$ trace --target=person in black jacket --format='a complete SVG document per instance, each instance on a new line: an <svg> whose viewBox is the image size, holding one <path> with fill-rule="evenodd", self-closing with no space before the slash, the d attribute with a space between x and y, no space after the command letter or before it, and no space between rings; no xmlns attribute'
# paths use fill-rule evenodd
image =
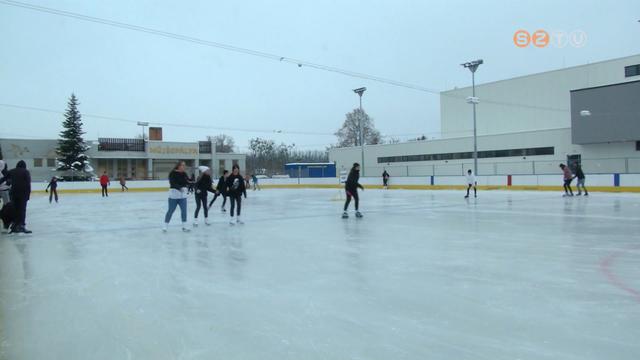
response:
<svg viewBox="0 0 640 360"><path fill-rule="evenodd" d="M0 200L1 198L4 205L10 202L9 190L10 188L10 182L8 178L8 167L6 162L0 159Z"/></svg>
<svg viewBox="0 0 640 360"><path fill-rule="evenodd" d="M581 165L577 164L579 165L576 165L575 173L575 177L578 179L577 184L578 196L582 196L582 190L584 190L584 195L588 197L588 192L584 184L585 184L585 175L581 167Z"/></svg>
<svg viewBox="0 0 640 360"><path fill-rule="evenodd" d="M26 217L26 211L27 203L30 199L31 187L31 177L29 172L26 168L26 164L22 159L17 163L16 167L8 172L8 177L11 182L11 188L10 192L11 200L14 206L16 214L16 218L11 230L11 233L31 233L31 231L26 229L25 225Z"/></svg>
<svg viewBox="0 0 640 360"><path fill-rule="evenodd" d="M360 165L358 163L354 163L352 169L351 169L345 184L346 200L344 206L344 210L342 218L348 218L347 210L353 196L356 213L356 217L360 218L363 216L359 211L359 203L358 188L364 190L363 186L358 183L360 175L359 173L360 169Z"/></svg>
<svg viewBox="0 0 640 360"><path fill-rule="evenodd" d="M196 208L194 216L194 221L193 225L196 226L198 225L198 215L202 205L203 209L205 219L204 221L206 225L210 225L208 218L208 213L207 198L208 192L214 193L213 184L209 168L205 166L199 166L200 175L195 185L195 194Z"/></svg>
<svg viewBox="0 0 640 360"><path fill-rule="evenodd" d="M188 176L185 171L185 162L180 160L169 174L169 180L170 186L167 212L165 216L165 222L163 227L163 231L166 232L173 213L178 205L180 208L182 223L182 229L185 233L191 231L187 226L187 206L188 188L191 184Z"/></svg>
<svg viewBox="0 0 640 360"><path fill-rule="evenodd" d="M388 181L390 176L386 169L385 169L382 174L383 183L383 187L384 189L388 189Z"/></svg>
<svg viewBox="0 0 640 360"><path fill-rule="evenodd" d="M226 184L226 178L227 180L229 174L228 170L224 170L223 175L219 179L216 185L216 190L214 198L211 201L208 206L209 210L213 204L218 197L221 196L223 197L223 202L221 206L221 212L225 212L226 211L225 206L227 201Z"/></svg>
<svg viewBox="0 0 640 360"><path fill-rule="evenodd" d="M241 209L241 199L243 194L246 199L246 189L245 182L244 178L240 174L238 165L233 165L232 174L228 176L225 183L226 185L226 191L230 199L231 208L230 215L231 215L230 224L234 225L236 223L243 224L242 220L240 219ZM235 223L233 219L235 206L237 205L237 217Z"/></svg>
<svg viewBox="0 0 640 360"><path fill-rule="evenodd" d="M48 192L48 191L50 187L51 191L49 194L49 202L52 203L52 201L55 194L55 202L58 203L57 180L58 181L57 177L53 176L44 192Z"/></svg>

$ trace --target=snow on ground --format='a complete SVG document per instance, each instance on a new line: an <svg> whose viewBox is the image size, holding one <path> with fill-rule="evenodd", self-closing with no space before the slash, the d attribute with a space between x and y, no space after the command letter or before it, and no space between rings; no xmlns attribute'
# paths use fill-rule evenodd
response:
<svg viewBox="0 0 640 360"><path fill-rule="evenodd" d="M0 237L0 359L24 360L205 359L577 359L639 359L640 351L640 195L592 193L591 197L564 198L552 192L479 192L479 199L464 200L461 191L434 191L368 190L360 194L364 219L341 220L340 192L334 189L252 190L243 205L244 226L230 226L216 204L212 210L213 226L201 225L190 233L180 232L178 210L166 235L160 231L167 204L166 193L112 193L108 199L96 194L61 195L59 204L50 205L44 196L35 196L28 206L28 226L35 234ZM193 218L194 201L189 199L189 222Z"/></svg>

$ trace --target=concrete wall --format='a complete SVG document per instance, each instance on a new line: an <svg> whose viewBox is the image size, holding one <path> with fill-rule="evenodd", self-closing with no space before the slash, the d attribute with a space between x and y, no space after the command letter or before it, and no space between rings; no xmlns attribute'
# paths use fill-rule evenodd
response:
<svg viewBox="0 0 640 360"><path fill-rule="evenodd" d="M640 63L640 54L627 57L504 80L480 84L476 86L476 95L481 100L477 108L477 124L478 134L482 135L571 127L570 104L570 90L639 80L639 77L624 78L624 67ZM472 105L466 103L466 97L471 96L471 86L442 92L440 99L442 136L447 138L473 135ZM491 64L485 64L480 66L476 76L476 82L483 82L482 68Z"/></svg>

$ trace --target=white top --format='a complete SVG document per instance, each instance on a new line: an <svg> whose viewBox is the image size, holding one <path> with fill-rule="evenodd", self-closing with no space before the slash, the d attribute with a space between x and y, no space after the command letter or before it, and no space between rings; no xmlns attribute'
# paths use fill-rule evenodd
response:
<svg viewBox="0 0 640 360"><path fill-rule="evenodd" d="M168 195L170 199L184 199L188 198L188 190L185 186L180 190L174 189L170 189Z"/></svg>
<svg viewBox="0 0 640 360"><path fill-rule="evenodd" d="M474 175L475 174L469 174L471 175L466 175L467 184L471 184L472 185L476 183L476 179Z"/></svg>

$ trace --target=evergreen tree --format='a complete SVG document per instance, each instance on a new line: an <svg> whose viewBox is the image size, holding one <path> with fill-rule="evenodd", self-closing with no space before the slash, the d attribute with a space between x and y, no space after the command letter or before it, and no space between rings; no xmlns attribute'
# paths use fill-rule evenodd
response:
<svg viewBox="0 0 640 360"><path fill-rule="evenodd" d="M57 171L63 171L71 170L78 171L92 171L85 153L89 148L84 142L83 135L81 115L77 108L78 100L73 93L68 102L68 107L64 115L65 119L63 122L63 130L60 134L60 138L58 141L58 146L56 151L58 164Z"/></svg>

